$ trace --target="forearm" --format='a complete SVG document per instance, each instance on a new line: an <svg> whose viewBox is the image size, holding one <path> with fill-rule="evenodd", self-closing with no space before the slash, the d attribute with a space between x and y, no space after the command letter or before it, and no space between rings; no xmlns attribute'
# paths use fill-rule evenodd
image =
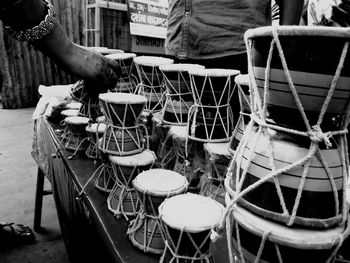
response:
<svg viewBox="0 0 350 263"><path fill-rule="evenodd" d="M276 0L276 2L279 6L280 18L280 25L298 25L300 21L302 11L304 2L304 0Z"/></svg>

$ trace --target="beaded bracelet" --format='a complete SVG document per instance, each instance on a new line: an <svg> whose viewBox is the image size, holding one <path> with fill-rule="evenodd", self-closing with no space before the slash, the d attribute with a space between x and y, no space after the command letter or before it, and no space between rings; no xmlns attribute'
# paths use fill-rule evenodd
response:
<svg viewBox="0 0 350 263"><path fill-rule="evenodd" d="M17 31L12 28L9 26L5 26L5 28L8 34L15 39L21 41L35 41L40 39L48 34L54 29L55 25L55 17L56 15L53 7L51 3L50 4L47 0L43 0L48 9L48 12L43 21L40 22L39 25L32 27L34 28L24 30L22 31Z"/></svg>

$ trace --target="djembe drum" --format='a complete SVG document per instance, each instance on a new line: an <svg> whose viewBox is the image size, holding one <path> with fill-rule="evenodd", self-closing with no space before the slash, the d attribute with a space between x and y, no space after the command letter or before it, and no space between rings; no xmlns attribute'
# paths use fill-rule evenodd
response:
<svg viewBox="0 0 350 263"><path fill-rule="evenodd" d="M253 214L241 207L237 206L232 212L233 218L232 232L230 237L232 248L239 262L277 262L290 263L311 261L314 262L334 262L335 257L342 243L349 235L349 226L342 225L334 228L326 229L317 229L291 228L265 219ZM230 201L226 204L229 205Z"/></svg>
<svg viewBox="0 0 350 263"><path fill-rule="evenodd" d="M234 123L232 110L229 103L233 93L234 83L234 79L240 72L236 70L218 69L191 69L189 71L193 96L194 96L195 104L190 108L188 124L189 128L189 139L205 142L222 142L230 140Z"/></svg>
<svg viewBox="0 0 350 263"><path fill-rule="evenodd" d="M188 193L171 197L165 200L159 207L159 216L161 220L164 231L165 241L166 246L162 256L159 262L175 262L179 263L194 262L205 263L214 262L210 249L211 243L210 237L211 229L215 228L220 222L224 214L224 207L213 199L199 195Z"/></svg>
<svg viewBox="0 0 350 263"><path fill-rule="evenodd" d="M350 78L347 77L350 67L347 50L350 38L350 29L316 27L312 28L302 27L283 27L279 28L267 27L249 31L244 35L247 42L252 95L252 119L245 130L244 135L237 149L231 164L231 170L236 176L235 184L239 203L250 211L269 219L285 223L290 226L295 225L313 228L327 228L345 222L348 213L345 198L346 179L349 173L345 131L349 121L348 103L350 94ZM324 59L328 63L321 63Z"/></svg>
<svg viewBox="0 0 350 263"><path fill-rule="evenodd" d="M75 152L86 150L88 146L87 135L85 128L89 123L89 119L84 117L74 116L76 117L66 117L64 120L65 129L64 130L60 141L63 146L68 150L74 151L73 157L77 153Z"/></svg>
<svg viewBox="0 0 350 263"><path fill-rule="evenodd" d="M98 141L103 135L106 129L106 124L102 123L92 123L94 124L90 124L86 127L86 131L88 135L89 141L89 145L85 152L88 158L95 160L98 159Z"/></svg>
<svg viewBox="0 0 350 263"><path fill-rule="evenodd" d="M137 193L132 185L132 180L135 179L137 175L146 170L151 169L156 159L154 152L148 150L144 150L143 152L134 155L128 156L117 156L109 155L109 159L115 176L116 178L116 182L107 200L108 209L116 216L119 217L122 215L128 219L129 216L136 216L140 209L140 203L137 197Z"/></svg>
<svg viewBox="0 0 350 263"><path fill-rule="evenodd" d="M163 76L160 70L159 71L159 66L168 64L172 64L174 61L171 59L161 57L149 56L140 56L133 59L139 76L140 82L137 86L136 91L137 93L146 97L147 98L147 102L145 110L151 114L162 109L164 101L163 92L164 94Z"/></svg>
<svg viewBox="0 0 350 263"><path fill-rule="evenodd" d="M164 243L160 226L158 210L159 205L167 198L179 194L184 193L187 189L188 183L185 177L171 170L159 169L150 169L152 170L145 171L141 173L134 179L132 183L138 194L141 205L141 211L137 216L135 220L130 223L127 233L133 245L145 252L149 252L157 254L162 254L164 247Z"/></svg>
<svg viewBox="0 0 350 263"><path fill-rule="evenodd" d="M114 54L106 55L106 57L114 60L118 62L121 68L121 74L119 78L118 82L114 90L117 92L133 93L135 90L137 84L136 82L135 75L134 77L132 73L133 61L134 57L136 57L136 54L132 53L118 53Z"/></svg>
<svg viewBox="0 0 350 263"><path fill-rule="evenodd" d="M188 72L189 69L204 69L204 66L196 64L168 64L159 66L159 68L163 74L164 78L166 100L162 111L163 117L163 121L165 124L178 125L187 125L187 120L188 114L190 107L194 104L190 82L190 78Z"/></svg>
<svg viewBox="0 0 350 263"><path fill-rule="evenodd" d="M140 115L145 105L147 99L142 96L128 93L105 93L99 95L101 107L107 120L107 128L102 138L101 149L104 153L107 153L120 156L126 155L130 155L142 152L145 147L145 137L142 131L147 132L143 125L139 123Z"/></svg>
<svg viewBox="0 0 350 263"><path fill-rule="evenodd" d="M229 150L229 145L228 141L223 143L205 143L204 145L206 165L205 170L205 181L201 188L201 194L212 198L225 206L225 195L226 191L224 185L224 181L229 163L232 156Z"/></svg>

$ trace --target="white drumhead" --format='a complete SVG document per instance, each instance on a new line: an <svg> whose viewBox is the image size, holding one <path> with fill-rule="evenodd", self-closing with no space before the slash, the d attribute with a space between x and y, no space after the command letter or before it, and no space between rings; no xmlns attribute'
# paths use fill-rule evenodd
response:
<svg viewBox="0 0 350 263"><path fill-rule="evenodd" d="M159 66L167 64L171 64L175 61L174 60L162 57L150 56L140 56L134 58L134 62L137 64L147 66L151 66L156 67L154 66Z"/></svg>
<svg viewBox="0 0 350 263"><path fill-rule="evenodd" d="M139 191L152 193L156 195L165 196L173 192L177 192L183 189L187 189L188 183L186 177L185 177L178 173L170 170L157 168L159 169L152 169L145 171L141 173L133 180L133 184L135 188L139 190Z"/></svg>
<svg viewBox="0 0 350 263"><path fill-rule="evenodd" d="M190 75L204 76L221 77L225 77L234 76L240 74L240 71L236 70L224 69L213 68L211 69L191 69L188 71Z"/></svg>
<svg viewBox="0 0 350 263"><path fill-rule="evenodd" d="M123 166L132 166L130 167L143 166L148 165L154 163L156 159L156 157L153 151L148 150L144 150L143 152L128 156L121 156L109 155L109 158L110 162Z"/></svg>
<svg viewBox="0 0 350 263"><path fill-rule="evenodd" d="M104 133L107 127L108 126L104 123L94 123L92 124L91 124L86 127L86 131L94 133L102 133L100 134Z"/></svg>
<svg viewBox="0 0 350 263"><path fill-rule="evenodd" d="M181 230L184 229L185 231L194 233L211 229L219 224L224 214L224 206L213 199L204 196L188 193L174 196L165 200L159 208L159 214L162 220L170 227Z"/></svg>
<svg viewBox="0 0 350 263"><path fill-rule="evenodd" d="M139 104L146 103L147 101L146 97L140 95L129 93L104 93L99 95L99 99L104 101L108 103L117 104Z"/></svg>
<svg viewBox="0 0 350 263"><path fill-rule="evenodd" d="M325 229L296 228L289 227L263 218L254 214L239 206L237 206L233 211L233 215L236 221L244 228L248 231L261 237L266 233L269 232L268 239L272 242L290 247L309 249L332 249L344 231L344 227L342 226Z"/></svg>
<svg viewBox="0 0 350 263"><path fill-rule="evenodd" d="M172 138L176 138L184 140L188 137L187 126L171 126L168 132L169 134Z"/></svg>
<svg viewBox="0 0 350 263"><path fill-rule="evenodd" d="M105 57L115 60L123 60L132 58L136 57L136 54L134 53L113 53L115 54L110 54L105 56Z"/></svg>
<svg viewBox="0 0 350 263"><path fill-rule="evenodd" d="M78 116L76 117L66 117L64 120L66 124L68 124L83 125L88 124L89 120L90 119L86 117L82 117Z"/></svg>
<svg viewBox="0 0 350 263"><path fill-rule="evenodd" d="M222 143L205 143L204 145L204 149L207 150L208 153L213 154L227 156L227 157L231 156L231 153L229 152L230 142L224 142Z"/></svg>
<svg viewBox="0 0 350 263"><path fill-rule="evenodd" d="M249 75L247 74L239 74L239 75L235 77L235 83L238 83L236 84L242 85L249 86Z"/></svg>
<svg viewBox="0 0 350 263"><path fill-rule="evenodd" d="M65 105L66 109L75 109L79 110L82 105L82 103L78 102L71 102Z"/></svg>
<svg viewBox="0 0 350 263"><path fill-rule="evenodd" d="M61 115L68 117L79 116L79 110L75 109L70 109L66 110L62 110L61 112Z"/></svg>
<svg viewBox="0 0 350 263"><path fill-rule="evenodd" d="M162 65L158 68L162 71L167 72L179 71L181 72L185 71L189 71L191 69L204 69L205 67L201 65L197 64L184 64L178 63L180 64L172 64Z"/></svg>

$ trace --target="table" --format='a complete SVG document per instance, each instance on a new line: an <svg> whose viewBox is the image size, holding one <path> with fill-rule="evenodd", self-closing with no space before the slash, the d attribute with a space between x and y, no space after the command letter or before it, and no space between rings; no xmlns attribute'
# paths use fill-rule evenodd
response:
<svg viewBox="0 0 350 263"><path fill-rule="evenodd" d="M45 117L41 117L35 120L34 127L34 135L32 156L38 164L38 168L51 182L53 195L55 202L62 234L67 250L71 262L119 262L138 263L159 262L159 256L151 254L146 254L134 247L126 235L128 223L124 218L116 219L111 212L108 211L106 203L107 195L94 187L93 180L86 187L83 195L79 198L78 194L93 173L97 167L93 163L82 154L78 154L74 159L70 160L67 158L73 153L67 151L60 146L59 139L55 132L58 126L49 121ZM213 251L215 262L220 263L229 262L227 248L226 237L222 237L213 245Z"/></svg>

